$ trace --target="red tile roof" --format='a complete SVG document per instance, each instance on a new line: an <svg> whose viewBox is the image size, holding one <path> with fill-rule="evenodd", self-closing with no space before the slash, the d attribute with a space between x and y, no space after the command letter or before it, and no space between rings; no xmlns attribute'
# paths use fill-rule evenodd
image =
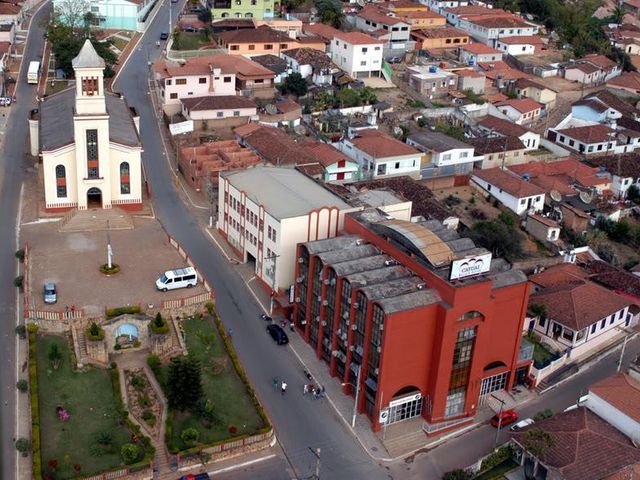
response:
<svg viewBox="0 0 640 480"><path fill-rule="evenodd" d="M525 430L511 435L519 444L526 443L527 429L538 428L550 434L554 440L554 444L544 452L539 460L546 465L559 473L550 475L565 480L588 480L603 479L618 472L628 466L640 462L640 449L635 448L626 436L585 407L580 407L539 422Z"/></svg>
<svg viewBox="0 0 640 480"><path fill-rule="evenodd" d="M333 27L322 23L316 23L312 24L307 24L303 25L303 33L310 33L318 36L330 42L334 37L336 33L340 33L340 30Z"/></svg>
<svg viewBox="0 0 640 480"><path fill-rule="evenodd" d="M470 19L468 20L472 23L489 29L494 28L531 28L534 26L515 16L498 16L496 17L486 17Z"/></svg>
<svg viewBox="0 0 640 480"><path fill-rule="evenodd" d="M627 373L619 373L593 384L589 389L590 392L596 395L630 418L640 423L640 381L632 378Z"/></svg>
<svg viewBox="0 0 640 480"><path fill-rule="evenodd" d="M460 77L482 78L485 78L485 75L477 71L469 69L462 69L464 70L459 70L454 73Z"/></svg>
<svg viewBox="0 0 640 480"><path fill-rule="evenodd" d="M420 152L412 147L392 137L374 129L368 130L361 130L357 132L357 136L349 141L355 145L355 147L377 159L398 156L415 154L419 156Z"/></svg>
<svg viewBox="0 0 640 480"><path fill-rule="evenodd" d="M586 266L592 275L591 279L596 282L605 286L613 290L622 295L626 295L633 299L635 303L640 304L640 277L602 261L592 261Z"/></svg>
<svg viewBox="0 0 640 480"><path fill-rule="evenodd" d="M640 91L640 73L636 72L624 72L623 74L608 81L606 85L613 87L618 87L632 90L636 91Z"/></svg>
<svg viewBox="0 0 640 480"><path fill-rule="evenodd" d="M542 37L535 35L529 35L525 36L516 36L499 38L498 42L510 45L529 44L538 46L544 44Z"/></svg>
<svg viewBox="0 0 640 480"><path fill-rule="evenodd" d="M21 6L19 5L8 3L0 3L0 15L17 15L19 14L21 10Z"/></svg>
<svg viewBox="0 0 640 480"><path fill-rule="evenodd" d="M526 181L506 170L497 167L483 170L474 170L472 174L472 178L478 178L494 186L516 198L525 198L540 195L542 195L546 192L536 185Z"/></svg>
<svg viewBox="0 0 640 480"><path fill-rule="evenodd" d="M372 4L368 4L356 15L364 19L372 21L376 23L390 26L399 24L400 23L407 25L402 19L395 17L389 16L376 5Z"/></svg>
<svg viewBox="0 0 640 480"><path fill-rule="evenodd" d="M496 104L497 107L504 106L510 106L516 110L521 113L526 113L533 112L540 109L544 106L532 99L528 98L522 98L520 99L510 99Z"/></svg>
<svg viewBox="0 0 640 480"><path fill-rule="evenodd" d="M469 139L468 143L470 143L474 148L476 154L483 154L501 153L505 151L508 152L520 150L525 150L526 147L518 137L510 136L503 137L485 137Z"/></svg>
<svg viewBox="0 0 640 480"><path fill-rule="evenodd" d="M442 26L444 27L421 29L411 31L411 34L416 34L421 36L425 38L460 38L469 37L468 33L460 29L454 27L446 26Z"/></svg>
<svg viewBox="0 0 640 480"><path fill-rule="evenodd" d="M274 72L244 56L221 54L187 59L184 64L177 63L163 60L157 61L154 65L154 70L164 77L199 75L209 75L212 68L220 68L223 74L236 74L240 79L251 78L274 78Z"/></svg>
<svg viewBox="0 0 640 480"><path fill-rule="evenodd" d="M601 124L594 125L578 127L573 127L557 130L557 134L566 136L579 141L585 144L602 143L612 140L615 130Z"/></svg>
<svg viewBox="0 0 640 480"><path fill-rule="evenodd" d="M610 183L609 179L596 176L599 171L598 168L591 167L573 158L563 160L546 162L531 162L524 164L509 166L509 169L521 176L526 174L530 177L532 182L537 184L549 191L554 189L565 195L577 195L578 192L571 186L576 183L584 187L591 187L599 185L606 185Z"/></svg>
<svg viewBox="0 0 640 480"><path fill-rule="evenodd" d="M604 55L589 54L579 60L584 60L596 65L601 68L606 70L611 69L617 65L617 63Z"/></svg>
<svg viewBox="0 0 640 480"><path fill-rule="evenodd" d="M313 158L324 167L328 167L342 161L354 163L354 161L332 146L324 143L316 142L307 142L300 144L299 149L310 157Z"/></svg>
<svg viewBox="0 0 640 480"><path fill-rule="evenodd" d="M492 130L502 135L519 137L531 131L524 127L504 119L489 115L478 123L478 125L486 129Z"/></svg>
<svg viewBox="0 0 640 480"><path fill-rule="evenodd" d="M248 97L242 96L228 96L223 95L219 96L207 96L181 99L182 104L190 111L217 110L254 108L256 110L257 106L254 100Z"/></svg>
<svg viewBox="0 0 640 480"><path fill-rule="evenodd" d="M471 43L471 44L460 46L460 49L474 54L499 54L503 55L501 51L481 43Z"/></svg>
<svg viewBox="0 0 640 480"><path fill-rule="evenodd" d="M283 131L279 129L255 124L249 124L235 129L234 133L241 139L243 144L245 144L263 158L275 165L293 165L309 163L314 163L315 160L299 150L300 145Z"/></svg>
<svg viewBox="0 0 640 480"><path fill-rule="evenodd" d="M385 42L377 40L370 36L360 32L340 32L334 34L334 37L352 45L380 45Z"/></svg>
<svg viewBox="0 0 640 480"><path fill-rule="evenodd" d="M508 13L506 11L501 9L495 8L489 8L481 6L473 5L466 6L447 8L443 11L457 15L495 15Z"/></svg>
<svg viewBox="0 0 640 480"><path fill-rule="evenodd" d="M570 283L579 283L588 278L589 273L577 265L569 263L562 264L550 267L539 273L529 276L529 281L543 288L555 287L559 285Z"/></svg>
<svg viewBox="0 0 640 480"><path fill-rule="evenodd" d="M220 33L218 36L221 42L226 45L231 44L265 43L278 43L280 42L287 43L292 41L288 34L278 30L273 29L266 25L262 25L254 29L243 29L224 32Z"/></svg>
<svg viewBox="0 0 640 480"><path fill-rule="evenodd" d="M530 304L542 305L546 307L547 317L575 331L585 328L625 308L632 304L631 300L616 294L610 290L588 280L569 279L567 282L546 288L539 292L532 294L530 298Z"/></svg>

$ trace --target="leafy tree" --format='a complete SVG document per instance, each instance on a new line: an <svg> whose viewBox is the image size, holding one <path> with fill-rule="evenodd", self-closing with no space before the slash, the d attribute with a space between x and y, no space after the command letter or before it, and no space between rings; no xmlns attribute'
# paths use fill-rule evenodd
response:
<svg viewBox="0 0 640 480"><path fill-rule="evenodd" d="M524 449L534 457L533 465L525 463L525 477L528 479L532 479L536 477L539 461L539 460L543 458L548 449L555 445L555 438L550 434L537 427L534 427L524 433L520 442Z"/></svg>
<svg viewBox="0 0 640 480"><path fill-rule="evenodd" d="M86 14L90 9L89 0L58 0L54 5L54 13L53 15L56 21L63 23L72 29L78 29L87 26Z"/></svg>
<svg viewBox="0 0 640 480"><path fill-rule="evenodd" d="M139 446L135 444L129 443L125 443L127 444L122 445L120 453L124 463L128 465L132 464L136 462L140 456L141 451Z"/></svg>
<svg viewBox="0 0 640 480"><path fill-rule="evenodd" d="M361 103L365 105L369 105L373 104L377 102L377 97L374 90L370 87L365 87L359 90L359 96Z"/></svg>
<svg viewBox="0 0 640 480"><path fill-rule="evenodd" d="M625 15L625 11L624 8L621 3L617 3L612 13L612 18L615 24L622 24Z"/></svg>
<svg viewBox="0 0 640 480"><path fill-rule="evenodd" d="M632 185L627 191L627 199L632 202L636 204L640 204L640 189L637 185Z"/></svg>
<svg viewBox="0 0 640 480"><path fill-rule="evenodd" d="M199 431L194 428L187 428L181 432L180 436L185 445L189 446L193 446L198 442L199 438Z"/></svg>
<svg viewBox="0 0 640 480"><path fill-rule="evenodd" d="M337 92L336 99L340 108L347 108L357 106L360 104L360 96L358 91L354 89L346 88Z"/></svg>
<svg viewBox="0 0 640 480"><path fill-rule="evenodd" d="M287 12L294 10L299 7L303 4L305 0L283 0L281 4L285 8Z"/></svg>
<svg viewBox="0 0 640 480"><path fill-rule="evenodd" d="M27 456L28 454L31 450L31 443L29 439L25 438L18 438L20 439L16 440L15 445L16 450L22 454L22 456Z"/></svg>
<svg viewBox="0 0 640 480"><path fill-rule="evenodd" d="M22 379L18 381L16 385L16 388L22 393L26 392L28 389L28 382L24 379Z"/></svg>
<svg viewBox="0 0 640 480"><path fill-rule="evenodd" d="M499 220L488 220L477 222L470 231L469 236L475 243L491 251L494 256L513 258L518 258L522 256L522 236L515 226L506 223L498 219Z"/></svg>
<svg viewBox="0 0 640 480"><path fill-rule="evenodd" d="M341 28L342 20L344 16L342 10L342 3L338 0L315 0L315 6L319 13L320 17L322 23L328 24L336 28Z"/></svg>
<svg viewBox="0 0 640 480"><path fill-rule="evenodd" d="M198 20L202 22L206 25L210 25L212 20L212 16L211 11L210 9L204 9L206 10L201 10L198 14Z"/></svg>
<svg viewBox="0 0 640 480"><path fill-rule="evenodd" d="M302 77L300 73L295 72L287 76L285 80L281 86L281 90L283 94L289 93L294 95L298 97L306 95L308 90L308 86L306 80Z"/></svg>
<svg viewBox="0 0 640 480"><path fill-rule="evenodd" d="M172 358L169 365L167 381L167 398L169 407L176 410L183 411L197 407L199 401L203 394L201 374L201 364L195 357L191 356Z"/></svg>
<svg viewBox="0 0 640 480"><path fill-rule="evenodd" d="M530 313L536 317L545 317L547 313L546 306L544 305L536 304L532 304L529 308Z"/></svg>
<svg viewBox="0 0 640 480"><path fill-rule="evenodd" d="M53 369L56 370L58 369L62 361L62 354L58 345L55 343L50 346L48 353L48 358L50 362Z"/></svg>
<svg viewBox="0 0 640 480"><path fill-rule="evenodd" d="M474 477L472 474L463 469L457 469L447 472L443 475L442 480L470 480Z"/></svg>

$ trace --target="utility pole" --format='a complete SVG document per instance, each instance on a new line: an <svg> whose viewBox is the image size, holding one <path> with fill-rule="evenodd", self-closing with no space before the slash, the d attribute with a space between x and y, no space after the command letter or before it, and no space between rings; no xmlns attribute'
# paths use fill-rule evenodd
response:
<svg viewBox="0 0 640 480"><path fill-rule="evenodd" d="M497 447L499 436L502 424L502 415L504 407L505 401L502 400L496 397L492 394L493 398L500 402L500 408L498 416L498 423L494 444L494 449Z"/></svg>
<svg viewBox="0 0 640 480"><path fill-rule="evenodd" d="M627 335L625 335L625 336L619 359L617 365L617 372L621 371L622 364L627 342L629 337L628 333Z"/></svg>
<svg viewBox="0 0 640 480"><path fill-rule="evenodd" d="M321 450L318 446L315 450L310 447L307 447L316 458L316 465L315 472L314 477L313 475L314 480L320 480L320 456Z"/></svg>
<svg viewBox="0 0 640 480"><path fill-rule="evenodd" d="M358 366L356 374L356 387L355 398L352 415L352 420L351 425L353 429L355 426L357 414L358 405L360 392L360 380L361 366Z"/></svg>

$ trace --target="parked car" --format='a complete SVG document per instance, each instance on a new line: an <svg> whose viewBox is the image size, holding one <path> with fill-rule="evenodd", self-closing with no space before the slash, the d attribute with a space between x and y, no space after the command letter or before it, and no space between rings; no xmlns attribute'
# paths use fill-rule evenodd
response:
<svg viewBox="0 0 640 480"><path fill-rule="evenodd" d="M393 56L387 60L388 63L393 64L397 64L402 62L402 57L398 56Z"/></svg>
<svg viewBox="0 0 640 480"><path fill-rule="evenodd" d="M11 97L0 97L0 106L10 106L12 102L12 101Z"/></svg>
<svg viewBox="0 0 640 480"><path fill-rule="evenodd" d="M498 427L499 423L501 428L516 422L518 421L518 415L513 409L508 409L494 415L491 419L490 424L495 427ZM502 419L500 423L500 418Z"/></svg>
<svg viewBox="0 0 640 480"><path fill-rule="evenodd" d="M57 291L55 283L51 282L45 282L43 291L44 301L45 304L53 304L57 303Z"/></svg>
<svg viewBox="0 0 640 480"><path fill-rule="evenodd" d="M266 327L267 331L273 339L278 345L285 345L289 342L288 337L282 327L276 324L271 324Z"/></svg>
<svg viewBox="0 0 640 480"><path fill-rule="evenodd" d="M183 32L192 33L197 33L198 31L199 30L191 25L186 25L181 28L181 29Z"/></svg>
<svg viewBox="0 0 640 480"><path fill-rule="evenodd" d="M210 476L206 472L204 473L192 474L188 474L181 477L177 480L210 480Z"/></svg>
<svg viewBox="0 0 640 480"><path fill-rule="evenodd" d="M523 429L535 423L533 419L531 418L527 418L525 419L520 421L516 423L510 427L510 430L515 432Z"/></svg>
<svg viewBox="0 0 640 480"><path fill-rule="evenodd" d="M160 35L160 40L167 40L168 38L168 33L166 32L162 32Z"/></svg>

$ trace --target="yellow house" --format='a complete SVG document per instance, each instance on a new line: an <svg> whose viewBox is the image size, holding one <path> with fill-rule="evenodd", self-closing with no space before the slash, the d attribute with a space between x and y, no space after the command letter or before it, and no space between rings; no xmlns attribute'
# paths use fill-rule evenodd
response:
<svg viewBox="0 0 640 480"><path fill-rule="evenodd" d="M446 18L431 10L427 6L408 0L397 0L399 1L385 2L376 5L380 10L386 12L391 16L410 24L412 30L416 29L435 28L446 25Z"/></svg>
<svg viewBox="0 0 640 480"><path fill-rule="evenodd" d="M464 31L454 27L441 27L428 29L412 30L410 34L412 39L416 41L416 50L452 49L469 43L469 35Z"/></svg>
<svg viewBox="0 0 640 480"><path fill-rule="evenodd" d="M254 56L268 54L279 56L281 52L286 50L305 47L323 51L324 53L326 47L324 41L317 37L304 37L292 38L286 33L263 25L254 29L244 29L224 32L219 34L218 39L220 46L225 49L227 54L234 55L239 55Z"/></svg>
<svg viewBox="0 0 640 480"><path fill-rule="evenodd" d="M524 78L519 78L515 84L515 92L519 98L529 98L534 100L539 103L543 104L547 110L554 108L556 102L557 92L534 81Z"/></svg>

